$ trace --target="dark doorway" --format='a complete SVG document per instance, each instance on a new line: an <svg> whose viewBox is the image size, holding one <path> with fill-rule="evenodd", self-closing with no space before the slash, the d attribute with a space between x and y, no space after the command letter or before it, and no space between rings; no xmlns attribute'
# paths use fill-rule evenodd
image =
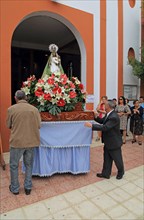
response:
<svg viewBox="0 0 144 220"><path fill-rule="evenodd" d="M48 59L50 52L47 51L30 49L22 48L12 47L11 54L11 60L12 60L11 64L12 64L11 68L12 72L12 100L12 104L16 103L15 102L14 97L15 92L22 87L22 82L27 80L27 78L31 75L35 75L37 79L41 78L43 71ZM80 71L81 73L80 60L80 55L64 53L58 53L61 57L61 61L64 71L67 75L69 77L73 76L78 77L79 80L81 80L81 76Z"/></svg>
<svg viewBox="0 0 144 220"><path fill-rule="evenodd" d="M65 73L69 76L76 76L81 81L81 59L79 46L77 41L75 37L71 31L68 27L58 20L48 16L35 16L26 19L20 23L14 31L12 39L11 57L12 83L12 103L14 103L14 95L16 90L21 88L22 82L26 80L30 75L35 75L37 79L41 78L43 71L48 59L50 53L48 49L49 45L53 43L57 45L59 49L58 52L61 58L61 63Z"/></svg>

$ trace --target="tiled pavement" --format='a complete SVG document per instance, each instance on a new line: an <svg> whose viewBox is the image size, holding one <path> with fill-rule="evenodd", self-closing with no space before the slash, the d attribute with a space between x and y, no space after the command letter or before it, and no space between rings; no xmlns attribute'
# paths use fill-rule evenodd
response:
<svg viewBox="0 0 144 220"><path fill-rule="evenodd" d="M95 174L101 170L103 160L102 159L102 147L100 146L100 142L95 142L94 139L91 148L91 153L90 157L91 165L91 170L89 174L74 175L68 174L54 175L50 177L43 178L33 177L33 189L31 195L26 196L22 187L23 185L23 175L20 168L19 176L21 185L20 194L16 196L10 193L8 189L9 181L9 166L6 167L6 171L1 171L1 195L0 200L1 214L0 219L23 220L32 219L30 220L41 219L70 219L74 220L79 219L98 219L129 220L136 219L140 220L144 219L144 190L143 192L144 184L144 145L133 144L132 146L130 139L123 147L123 153L125 168L126 171L123 180L116 180L115 176L116 174L116 169L113 165L112 177L107 180L97 178Z"/></svg>

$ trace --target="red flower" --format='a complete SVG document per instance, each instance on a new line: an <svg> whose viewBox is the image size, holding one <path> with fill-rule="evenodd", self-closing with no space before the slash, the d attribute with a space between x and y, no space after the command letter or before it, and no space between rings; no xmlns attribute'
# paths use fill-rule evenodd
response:
<svg viewBox="0 0 144 220"><path fill-rule="evenodd" d="M39 97L43 95L44 94L41 90L41 92L37 90L35 92L35 96Z"/></svg>
<svg viewBox="0 0 144 220"><path fill-rule="evenodd" d="M75 98L77 94L75 93L77 92L71 91L70 90L69 96L70 94L70 98Z"/></svg>
<svg viewBox="0 0 144 220"><path fill-rule="evenodd" d="M63 99L61 99L57 102L57 106L61 106L59 107L65 106L66 103L65 102Z"/></svg>
<svg viewBox="0 0 144 220"><path fill-rule="evenodd" d="M53 78L55 78L55 74L53 72L51 76Z"/></svg>
<svg viewBox="0 0 144 220"><path fill-rule="evenodd" d="M51 96L48 92L48 94L44 94L44 99L50 101L51 100Z"/></svg>
<svg viewBox="0 0 144 220"><path fill-rule="evenodd" d="M54 78L53 77L49 77L48 81L47 79L48 84L49 84L53 85L54 83Z"/></svg>
<svg viewBox="0 0 144 220"><path fill-rule="evenodd" d="M58 93L62 93L60 92L62 91L60 87L54 87L54 89L52 90L54 94Z"/></svg>
<svg viewBox="0 0 144 220"><path fill-rule="evenodd" d="M41 87L37 87L39 88L35 91L35 96L39 96L38 97L43 95L44 94Z"/></svg>
<svg viewBox="0 0 144 220"><path fill-rule="evenodd" d="M79 87L82 91L84 88L83 84L79 84Z"/></svg>

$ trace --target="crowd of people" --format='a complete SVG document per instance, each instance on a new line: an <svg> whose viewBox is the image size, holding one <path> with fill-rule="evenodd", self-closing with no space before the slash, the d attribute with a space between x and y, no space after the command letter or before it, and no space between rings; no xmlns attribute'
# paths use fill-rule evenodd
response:
<svg viewBox="0 0 144 220"><path fill-rule="evenodd" d="M138 99L133 101L131 105L129 104L129 100L123 96L120 96L118 99L114 98L112 100L114 104L114 109L117 113L120 119L120 131L123 138L123 144L127 143L126 142L126 136L130 135L129 134L129 130L131 132L133 137L132 142L133 143L138 142L139 145L142 145L142 138L144 122L144 97L142 96L139 97L139 101ZM106 115L105 104L108 99L108 97L106 96L102 96L100 102L97 106L96 111L98 112L98 116L101 118L102 118ZM97 131L97 136L96 141L100 140L101 136L101 132L99 131Z"/></svg>

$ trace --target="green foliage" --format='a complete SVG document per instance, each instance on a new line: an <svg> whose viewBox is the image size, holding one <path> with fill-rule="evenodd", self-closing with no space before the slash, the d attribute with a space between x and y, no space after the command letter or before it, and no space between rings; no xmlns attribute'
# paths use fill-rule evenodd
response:
<svg viewBox="0 0 144 220"><path fill-rule="evenodd" d="M132 67L132 73L136 76L141 79L144 79L144 47L142 47L141 52L141 62L134 58L135 57L130 57L129 60L129 65L133 66Z"/></svg>
<svg viewBox="0 0 144 220"><path fill-rule="evenodd" d="M59 107L55 104L51 105L53 104L49 105L48 109L47 109L49 113L53 114L51 115L56 115L60 113L61 113L61 111Z"/></svg>
<svg viewBox="0 0 144 220"><path fill-rule="evenodd" d="M38 105L37 98L37 96L36 98L34 91L35 93L35 86L37 82L37 81L35 78L32 82L31 80L31 84L29 88L30 88L30 93L31 94L27 95L28 101L29 103L37 106Z"/></svg>

